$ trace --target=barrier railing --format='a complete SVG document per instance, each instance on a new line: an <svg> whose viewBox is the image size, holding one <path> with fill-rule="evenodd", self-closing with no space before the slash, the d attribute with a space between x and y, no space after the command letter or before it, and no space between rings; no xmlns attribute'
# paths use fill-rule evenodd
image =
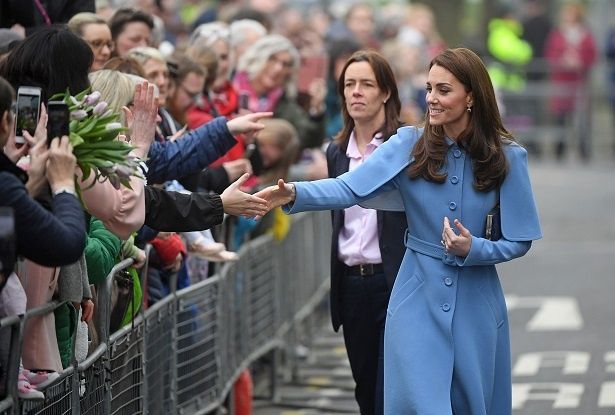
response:
<svg viewBox="0 0 615 415"><path fill-rule="evenodd" d="M64 370L60 380L45 390L46 398L44 402L31 402L17 399L15 383L17 375L24 322L33 316L50 311L60 305L53 303L27 312L25 316L0 320L0 330L11 330L13 344L8 372L10 379L7 398L0 402L0 415L34 414L200 414L212 411L222 405L238 375L256 359L275 349L294 347L294 327L311 313L327 293L329 268L330 217L328 211L295 215L288 236L281 242L267 234L247 243L240 249L238 261L223 266L219 273L197 284L171 294L138 315L132 323L111 334L107 333L114 275L132 264L132 260L125 260L116 265L103 285L99 286L96 323L101 342L87 359Z"/></svg>
<svg viewBox="0 0 615 415"><path fill-rule="evenodd" d="M566 145L576 144L582 157L589 157L591 150L591 123L592 111L591 103L593 96L589 78L584 82L578 81L566 83L561 81L553 82L550 78L553 67L545 60L536 59L523 68L518 68L518 74L525 80L520 87L512 90L502 87L498 89L498 97L505 126L516 138L521 143L527 145L528 149L542 152L543 148L562 141Z"/></svg>

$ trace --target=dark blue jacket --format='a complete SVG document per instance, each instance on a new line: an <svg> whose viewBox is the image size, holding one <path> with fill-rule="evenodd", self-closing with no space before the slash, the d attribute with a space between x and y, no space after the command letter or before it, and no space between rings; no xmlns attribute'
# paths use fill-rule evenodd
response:
<svg viewBox="0 0 615 415"><path fill-rule="evenodd" d="M61 193L53 197L51 212L44 209L41 205L28 195L24 183L27 179L27 175L6 157L2 151L0 154L0 206L12 207L15 219L16 253L43 266L53 267L71 264L79 260L84 250L86 241L86 224L84 214L81 205L76 197L67 193Z"/></svg>
<svg viewBox="0 0 615 415"><path fill-rule="evenodd" d="M405 252L404 235L408 225L405 212L383 211L377 210L377 218L379 243L384 271L390 293ZM341 296L340 287L345 269L344 263L338 259L338 246L339 234L344 225L344 210L332 210L332 228L331 282L330 299L331 317L334 330L338 330L341 324L340 313L340 304ZM346 155L345 149L342 149L333 141L328 147L326 152L329 177L336 177L348 171L349 167L349 159Z"/></svg>
<svg viewBox="0 0 615 415"><path fill-rule="evenodd" d="M236 140L230 132L226 124L227 120L225 117L218 117L196 129L191 131L174 141L155 141L150 147L147 163L148 168L147 179L149 184L162 183L169 180L179 179L202 170L227 152L236 144Z"/></svg>

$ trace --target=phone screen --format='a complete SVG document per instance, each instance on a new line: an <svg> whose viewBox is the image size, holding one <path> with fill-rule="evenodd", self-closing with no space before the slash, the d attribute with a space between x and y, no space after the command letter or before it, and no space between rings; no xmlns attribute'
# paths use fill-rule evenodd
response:
<svg viewBox="0 0 615 415"><path fill-rule="evenodd" d="M40 100L40 95L22 94L18 94L17 103L16 137L22 137L24 129L32 135L34 135L39 116Z"/></svg>
<svg viewBox="0 0 615 415"><path fill-rule="evenodd" d="M47 132L47 140L49 145L52 139L57 137L68 136L69 134L69 110L67 104L61 101L49 101L47 108L48 115Z"/></svg>

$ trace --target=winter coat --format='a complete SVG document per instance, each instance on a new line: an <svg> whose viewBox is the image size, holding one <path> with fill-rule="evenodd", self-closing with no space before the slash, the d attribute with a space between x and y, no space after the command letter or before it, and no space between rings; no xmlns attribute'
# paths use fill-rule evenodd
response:
<svg viewBox="0 0 615 415"><path fill-rule="evenodd" d="M511 415L511 362L508 323L505 300L494 265L523 255L529 250L532 240L542 237L527 167L527 153L523 148L513 143L503 146L509 165L509 171L499 190L503 239L495 241L484 239L485 217L498 200L497 191L479 192L473 188L474 177L471 157L452 140L447 139L448 151L444 165L447 170L447 180L441 184L421 179L410 179L406 171L412 160L410 154L421 131L413 127L403 127L371 155L362 166L335 179L296 183L296 201L288 208L291 213L308 210L341 209L360 203L364 207L406 211L409 229L405 238L406 251L390 297L385 328L384 396L385 414L446 415L458 414L489 415ZM471 249L466 257L459 257L444 251L440 242L444 217L459 219L472 234Z"/></svg>

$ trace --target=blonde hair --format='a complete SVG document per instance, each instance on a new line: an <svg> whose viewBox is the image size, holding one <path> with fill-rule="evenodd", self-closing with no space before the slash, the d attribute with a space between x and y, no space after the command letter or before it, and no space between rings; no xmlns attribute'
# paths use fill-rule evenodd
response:
<svg viewBox="0 0 615 415"><path fill-rule="evenodd" d="M145 79L138 76L108 69L102 69L89 74L92 91L99 91L101 94L101 99L107 102L111 110L120 114L120 118L123 124L125 121L122 107L126 106L132 101L137 83L145 81Z"/></svg>
<svg viewBox="0 0 615 415"><path fill-rule="evenodd" d="M273 183L280 178L287 179L290 167L296 161L299 151L300 143L297 131L291 123L283 119L277 118L259 120L266 127L259 132L256 138L259 143L266 142L271 143L282 150L282 157L273 165L267 167L259 177L262 184Z"/></svg>
<svg viewBox="0 0 615 415"><path fill-rule="evenodd" d="M67 26L70 31L75 34L79 36L83 36L83 29L85 25L92 24L103 24L107 25L107 23L104 19L97 15L93 13L87 12L76 13L67 23Z"/></svg>
<svg viewBox="0 0 615 415"><path fill-rule="evenodd" d="M155 48L151 47L137 47L128 51L126 56L135 60L144 68L146 64L149 60L155 60L166 64L167 62L165 58L159 50Z"/></svg>

